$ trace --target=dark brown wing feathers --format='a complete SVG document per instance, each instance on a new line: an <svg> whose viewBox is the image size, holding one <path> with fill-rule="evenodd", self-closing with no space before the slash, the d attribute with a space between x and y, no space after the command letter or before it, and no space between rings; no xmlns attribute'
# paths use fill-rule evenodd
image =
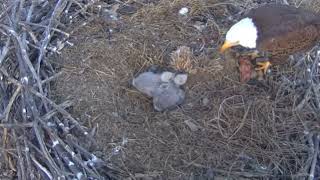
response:
<svg viewBox="0 0 320 180"><path fill-rule="evenodd" d="M294 53L306 51L315 45L320 39L320 16L314 13L292 7L292 6L281 5L277 5L271 4L255 9L251 10L246 16L252 18L254 22L258 29L257 50L265 52L270 53L273 60L279 59L283 59Z"/></svg>

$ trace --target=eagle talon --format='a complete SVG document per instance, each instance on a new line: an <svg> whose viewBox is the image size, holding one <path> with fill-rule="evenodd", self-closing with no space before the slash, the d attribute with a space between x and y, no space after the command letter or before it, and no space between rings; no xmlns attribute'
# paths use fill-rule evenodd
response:
<svg viewBox="0 0 320 180"><path fill-rule="evenodd" d="M256 69L254 70L258 70L256 71L261 70L265 73L263 74L266 74L268 70L271 65L272 64L268 61L264 62L257 62L257 65L261 67L254 68Z"/></svg>

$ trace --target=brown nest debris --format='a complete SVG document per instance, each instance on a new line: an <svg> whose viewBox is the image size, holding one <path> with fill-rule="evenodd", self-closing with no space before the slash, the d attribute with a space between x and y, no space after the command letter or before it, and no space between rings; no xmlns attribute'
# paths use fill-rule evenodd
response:
<svg viewBox="0 0 320 180"><path fill-rule="evenodd" d="M178 71L182 71L190 73L196 73L195 67L196 63L192 53L189 47L183 46L181 46L175 51L171 54L171 66Z"/></svg>

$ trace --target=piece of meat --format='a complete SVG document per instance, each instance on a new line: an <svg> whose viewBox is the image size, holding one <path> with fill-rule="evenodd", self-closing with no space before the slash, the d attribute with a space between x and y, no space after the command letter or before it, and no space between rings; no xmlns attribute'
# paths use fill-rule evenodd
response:
<svg viewBox="0 0 320 180"><path fill-rule="evenodd" d="M240 57L239 60L239 67L240 77L240 81L241 83L245 83L249 81L252 78L253 74L253 66L251 62L251 59L248 57Z"/></svg>

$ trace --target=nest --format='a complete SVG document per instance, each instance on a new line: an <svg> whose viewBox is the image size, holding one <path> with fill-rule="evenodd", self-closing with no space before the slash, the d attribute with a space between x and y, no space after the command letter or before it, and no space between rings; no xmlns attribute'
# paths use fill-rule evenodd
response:
<svg viewBox="0 0 320 180"><path fill-rule="evenodd" d="M1 20L0 91L1 104L0 109L2 143L1 170L2 178L33 179L73 179L120 179L124 176L133 179L145 178L184 179L196 178L201 179L227 178L234 179L286 179L319 178L319 147L320 81L319 77L320 47L316 47L304 56L293 56L288 66L274 67L266 80L253 85L240 83L235 61L219 59L216 53L223 33L232 23L232 18L240 14L244 9L236 8L240 5L249 9L267 1L236 1L224 3L213 1L190 0L186 1L156 0L146 4L135 1L120 4L123 1L93 1L62 0L58 1L10 1L0 15ZM153 64L172 67L189 73L186 89L186 102L176 110L162 113L154 112L151 100L127 85L136 73ZM92 21L100 8L107 8L102 17L104 24ZM190 13L185 16L179 16L178 11L184 7L188 7ZM120 11L131 15L119 18ZM120 23L113 24L113 19L121 19ZM99 123L99 127L88 123L92 121ZM103 146L101 155L95 150ZM63 72L57 65L63 65ZM73 38L72 44L67 38ZM176 52L181 47L185 50ZM51 56L60 53L59 57Z"/></svg>
<svg viewBox="0 0 320 180"><path fill-rule="evenodd" d="M92 153L93 148L96 143L93 137L95 130L91 130L81 125L69 112L72 102L64 101L58 104L51 99L51 89L56 78L61 75L53 62L46 61L48 56L58 53L66 46L72 45L67 41L72 31L83 26L82 22L90 22L92 6L97 1L76 1L72 0L46 1L9 1L2 6L0 17L0 50L0 94L1 102L0 106L2 159L1 170L1 178L34 179L110 179L118 177L115 171L106 162ZM73 26L72 30L67 27Z"/></svg>

